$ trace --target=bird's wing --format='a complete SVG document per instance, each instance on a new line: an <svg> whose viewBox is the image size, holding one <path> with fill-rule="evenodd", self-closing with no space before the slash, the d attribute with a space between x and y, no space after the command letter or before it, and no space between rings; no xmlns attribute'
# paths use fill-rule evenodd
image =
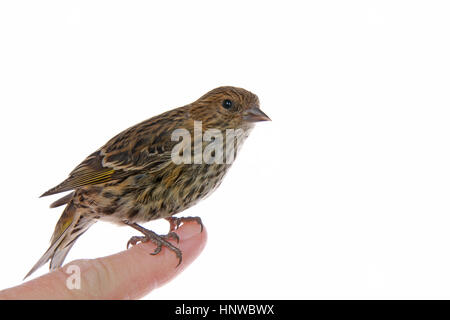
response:
<svg viewBox="0 0 450 320"><path fill-rule="evenodd" d="M170 136L166 136L169 132L161 132L156 135L140 134L137 132L131 132L126 131L115 137L99 150L103 156L102 161L102 166L117 170L130 171L140 170L145 168L149 170L154 171L161 169L161 165L166 165L171 156L171 150L175 143L171 141Z"/></svg>
<svg viewBox="0 0 450 320"><path fill-rule="evenodd" d="M106 167L102 165L102 157L99 150L91 155L87 158L71 172L68 178L58 185L44 193L41 197L51 195L62 192L74 189L82 186L91 185L102 183L110 181L115 172L114 168L110 167Z"/></svg>
<svg viewBox="0 0 450 320"><path fill-rule="evenodd" d="M101 184L131 175L137 171L145 169L148 172L155 172L165 167L170 164L172 146L177 142L172 142L169 135L168 140L165 132L159 132L156 134L149 134L149 130L142 130L142 123L125 131L113 138L104 146L92 154L87 158L71 172L68 178L60 184L44 193L42 196L46 196L75 189L83 186Z"/></svg>

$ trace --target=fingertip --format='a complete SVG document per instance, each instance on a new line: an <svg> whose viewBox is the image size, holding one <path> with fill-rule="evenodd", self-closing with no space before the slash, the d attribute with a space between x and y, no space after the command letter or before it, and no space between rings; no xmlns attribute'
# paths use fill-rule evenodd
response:
<svg viewBox="0 0 450 320"><path fill-rule="evenodd" d="M200 226L195 222L189 222L183 224L176 232L179 238L179 244L174 240L169 241L182 251L182 263L177 267L179 261L175 253L167 248L163 247L160 253L156 255L151 255L154 251L156 246L150 242L138 244L127 250L106 258L108 264L115 265L118 271L116 277L122 285L117 284L112 296L116 298L129 298L133 299L142 297L157 288L170 281L180 273L196 259L205 247L207 239L207 233L205 229L200 233Z"/></svg>

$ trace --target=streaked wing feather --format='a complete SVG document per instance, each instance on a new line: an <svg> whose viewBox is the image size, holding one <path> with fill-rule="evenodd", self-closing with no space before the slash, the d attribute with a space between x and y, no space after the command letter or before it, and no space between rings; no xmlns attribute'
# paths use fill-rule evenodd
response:
<svg viewBox="0 0 450 320"><path fill-rule="evenodd" d="M172 147L177 143L170 140L169 131L159 132L154 125L158 118L153 118L128 129L119 134L113 138L104 146L92 154L73 170L68 178L60 184L44 193L41 197L51 195L89 185L94 185L108 182L120 177L131 175L135 172L144 169L150 172L155 172L165 167L170 164Z"/></svg>
<svg viewBox="0 0 450 320"><path fill-rule="evenodd" d="M146 168L155 171L159 170L169 163L172 148L177 142L171 141L171 135L170 124L175 124L174 116L165 117L161 116L150 119L132 127L124 131L113 138L99 150L104 157L101 164L105 167L110 167L117 170L132 171Z"/></svg>

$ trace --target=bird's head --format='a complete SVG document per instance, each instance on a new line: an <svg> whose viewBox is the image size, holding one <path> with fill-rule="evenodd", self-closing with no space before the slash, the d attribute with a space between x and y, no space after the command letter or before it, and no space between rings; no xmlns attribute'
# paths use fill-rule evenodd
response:
<svg viewBox="0 0 450 320"><path fill-rule="evenodd" d="M191 112L193 117L197 120L203 121L206 126L210 128L214 127L220 129L228 129L247 128L252 127L255 122L271 120L260 108L258 96L244 89L230 86L223 87L219 87L210 91L201 97L191 105Z"/></svg>

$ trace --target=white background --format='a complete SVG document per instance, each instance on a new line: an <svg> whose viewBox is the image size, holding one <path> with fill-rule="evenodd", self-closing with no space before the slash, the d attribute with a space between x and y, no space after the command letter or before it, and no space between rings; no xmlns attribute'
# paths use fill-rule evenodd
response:
<svg viewBox="0 0 450 320"><path fill-rule="evenodd" d="M254 130L225 181L215 194L185 213L202 217L210 235L206 249L190 268L166 286L150 294L147 298L309 298L450 298L450 93L450 7L445 1L99 1L1 1L0 6L0 60L1 212L0 237L1 247L0 288L16 285L45 250L62 208L50 210L47 206L57 197L38 199L40 194L61 181L85 157L123 129L166 110L192 102L207 91L220 85L241 86L259 95L262 109L274 120L261 124ZM78 241L67 260L108 255L122 250L134 230L99 222ZM168 230L166 222L146 224L160 232Z"/></svg>

